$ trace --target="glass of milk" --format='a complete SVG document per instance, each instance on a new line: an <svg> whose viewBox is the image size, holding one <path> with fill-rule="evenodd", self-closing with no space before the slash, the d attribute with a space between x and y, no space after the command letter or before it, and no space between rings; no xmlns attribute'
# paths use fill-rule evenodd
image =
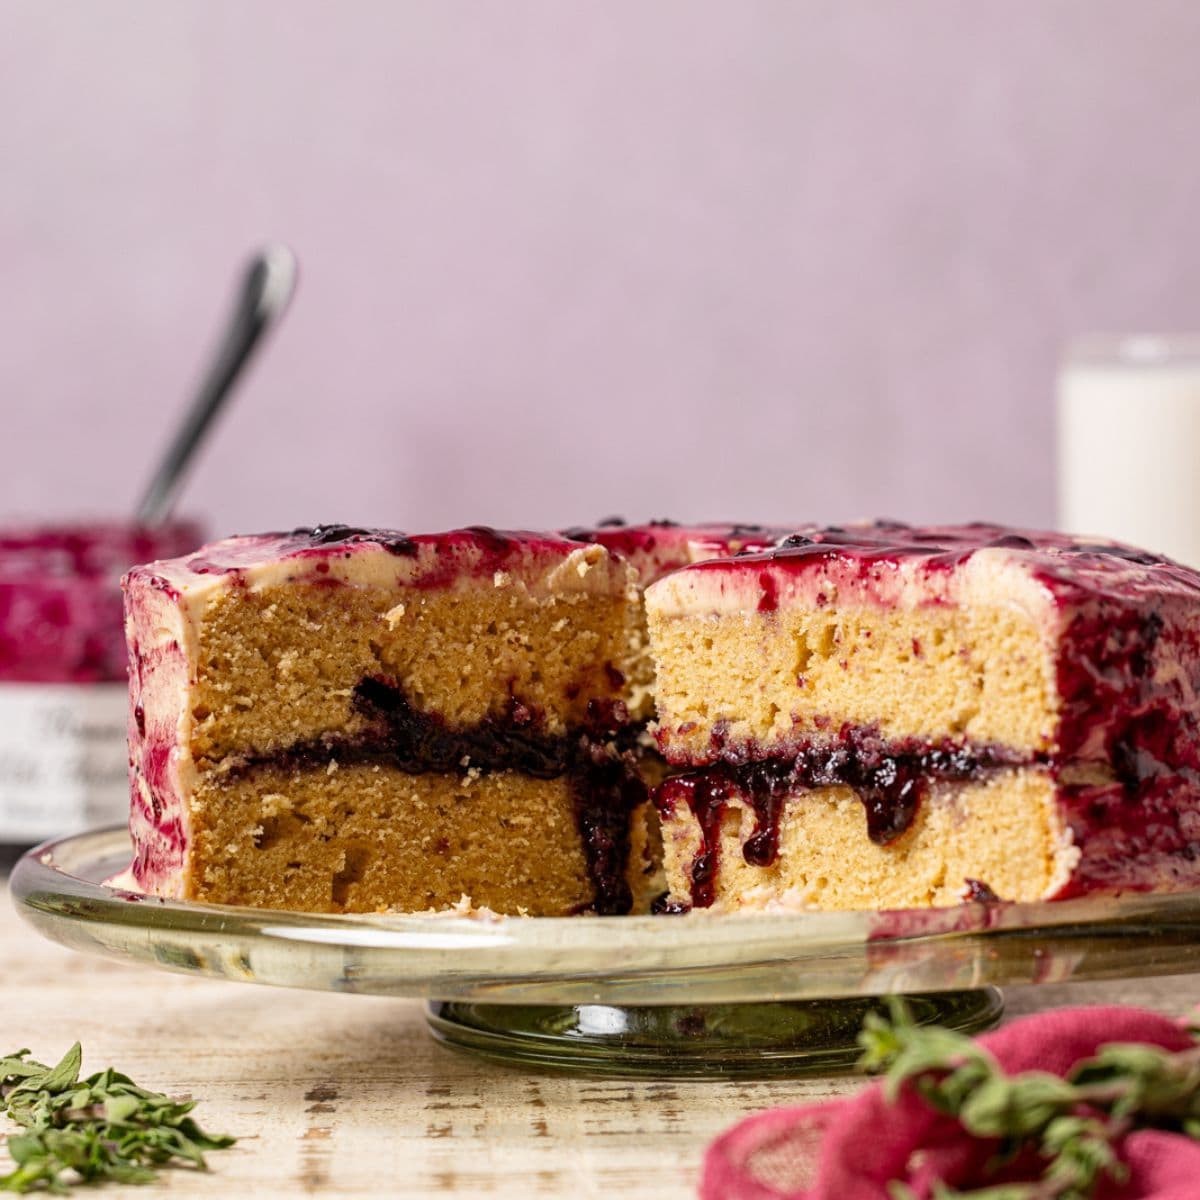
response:
<svg viewBox="0 0 1200 1200"><path fill-rule="evenodd" d="M1058 379L1058 524L1067 532L1122 541L1200 568L1200 335L1144 335L1089 336L1073 342L1063 360Z"/></svg>

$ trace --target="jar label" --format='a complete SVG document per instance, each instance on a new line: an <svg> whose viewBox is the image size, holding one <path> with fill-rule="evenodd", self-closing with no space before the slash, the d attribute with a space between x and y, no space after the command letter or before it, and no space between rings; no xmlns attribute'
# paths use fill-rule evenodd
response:
<svg viewBox="0 0 1200 1200"><path fill-rule="evenodd" d="M127 819L129 800L127 737L128 690L123 683L62 684L0 683L0 843L30 843L96 826L118 824Z"/></svg>

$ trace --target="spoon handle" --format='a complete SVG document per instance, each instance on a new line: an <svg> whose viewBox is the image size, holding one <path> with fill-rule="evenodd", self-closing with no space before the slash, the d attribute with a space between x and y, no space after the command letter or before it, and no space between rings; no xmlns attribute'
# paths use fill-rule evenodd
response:
<svg viewBox="0 0 1200 1200"><path fill-rule="evenodd" d="M297 265L293 253L286 246L278 245L264 248L249 262L228 327L210 366L185 413L184 418L138 506L137 521L147 527L159 526L170 516L190 461L252 356L264 333L277 321L286 308L296 285Z"/></svg>

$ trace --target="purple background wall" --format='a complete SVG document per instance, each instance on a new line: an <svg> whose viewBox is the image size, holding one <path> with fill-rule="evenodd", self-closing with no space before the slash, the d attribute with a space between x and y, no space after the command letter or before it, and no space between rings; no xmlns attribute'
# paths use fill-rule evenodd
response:
<svg viewBox="0 0 1200 1200"><path fill-rule="evenodd" d="M1051 521L1053 370L1063 339L1085 329L1179 328L1200 325L1199 6L1192 0L950 0L779 2L390 2L0 0L0 440L0 514L128 509L213 336L241 257L260 240L286 239L303 259L303 286L290 316L194 475L187 500L222 532L334 519L424 528L467 522L544 525L610 514L826 518L879 515Z"/></svg>

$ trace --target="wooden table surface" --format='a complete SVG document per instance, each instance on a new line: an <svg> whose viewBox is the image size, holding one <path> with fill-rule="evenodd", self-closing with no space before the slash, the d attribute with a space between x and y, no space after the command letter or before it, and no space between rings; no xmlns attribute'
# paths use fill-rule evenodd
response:
<svg viewBox="0 0 1200 1200"><path fill-rule="evenodd" d="M171 1171L156 1188L107 1188L96 1194L147 1198L154 1195L248 1197L297 1195L508 1198L620 1196L622 1200L674 1200L692 1195L705 1142L742 1116L773 1105L822 1099L854 1090L858 1081L836 1077L766 1082L638 1082L543 1074L484 1063L438 1046L429 1038L419 1004L374 997L283 990L183 977L80 955L45 941L19 919L6 897L0 903L0 1053L26 1046L42 1061L51 1061L77 1039L83 1043L86 1071L114 1065L149 1087L198 1097L201 1124L242 1138L234 1149L212 1154L210 1174ZM1074 1003L1136 1003L1180 1015L1200 1001L1200 975L1011 990L1006 995L1009 1016Z"/></svg>

